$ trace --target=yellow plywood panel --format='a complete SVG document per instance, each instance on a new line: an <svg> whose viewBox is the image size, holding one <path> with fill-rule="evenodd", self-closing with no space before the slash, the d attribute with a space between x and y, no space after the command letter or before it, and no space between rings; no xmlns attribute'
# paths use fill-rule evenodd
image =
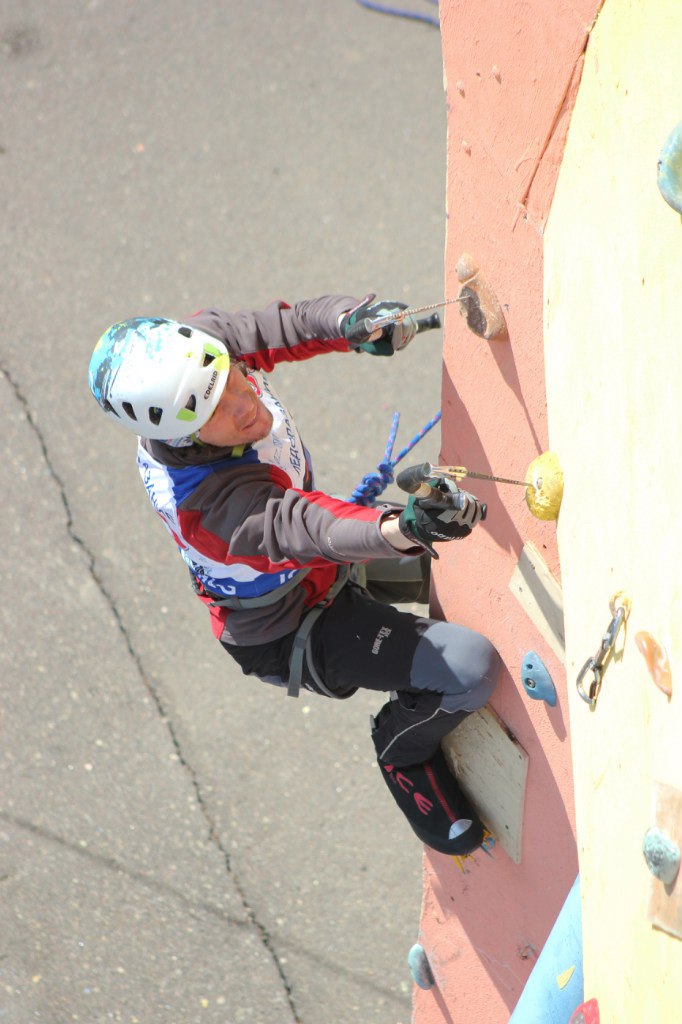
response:
<svg viewBox="0 0 682 1024"><path fill-rule="evenodd" d="M668 134L682 116L682 7L677 0L606 0L592 34L545 240L545 345L550 441L562 464L565 486L558 531L561 566L583 910L585 995L598 998L602 1022L676 1020L682 1003L682 942L652 925L648 911L651 879L642 854L642 841L651 821L652 796L657 782L682 787L682 534L679 523L682 495L679 461L682 448L682 363L679 292L682 279L682 221L658 193L657 159ZM608 664L595 710L579 698L574 683L585 660L596 653L610 619L609 600L620 589L629 592L633 610L618 642L623 651ZM656 687L634 636L646 630L668 651L674 689L671 698Z"/></svg>

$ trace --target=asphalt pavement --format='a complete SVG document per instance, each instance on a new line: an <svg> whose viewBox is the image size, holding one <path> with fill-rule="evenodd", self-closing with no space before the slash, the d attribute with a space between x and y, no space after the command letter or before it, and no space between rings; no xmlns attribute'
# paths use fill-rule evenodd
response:
<svg viewBox="0 0 682 1024"><path fill-rule="evenodd" d="M445 221L445 111L439 31L429 25L368 10L355 1L181 0L0 0L0 173L3 199L0 364L3 536L0 587L0 1023L173 1024L408 1024L412 986L405 957L418 936L422 849L396 810L375 766L367 718L382 702L364 693L337 703L305 694L297 701L239 672L215 641L172 542L149 506L135 467L134 438L102 417L87 388L87 363L98 336L113 321L148 312L178 318L210 303L229 309L340 291L423 304L442 298ZM394 410L402 413L397 445L403 446L440 407L442 333L434 330L395 359L334 355L276 369L275 380L313 454L319 487L345 496L382 458ZM436 428L415 452L419 461L438 458L440 435ZM410 9L433 16L437 10L428 0L412 0Z"/></svg>

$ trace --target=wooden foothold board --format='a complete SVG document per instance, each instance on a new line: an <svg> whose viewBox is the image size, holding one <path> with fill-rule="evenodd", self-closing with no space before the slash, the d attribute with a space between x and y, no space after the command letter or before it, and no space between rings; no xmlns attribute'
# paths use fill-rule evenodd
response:
<svg viewBox="0 0 682 1024"><path fill-rule="evenodd" d="M442 741L442 747L449 765L466 795L470 798L497 842L517 865L521 860L522 830L528 762L528 755L493 711L487 706L472 713Z"/></svg>
<svg viewBox="0 0 682 1024"><path fill-rule="evenodd" d="M509 588L535 626L562 663L565 663L565 642L563 600L561 587L553 576L539 553L532 543L526 542L509 582Z"/></svg>

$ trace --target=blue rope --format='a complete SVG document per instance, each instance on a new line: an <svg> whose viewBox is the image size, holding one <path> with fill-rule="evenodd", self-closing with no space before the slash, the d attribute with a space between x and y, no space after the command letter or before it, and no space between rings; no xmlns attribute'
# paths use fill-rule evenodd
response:
<svg viewBox="0 0 682 1024"><path fill-rule="evenodd" d="M394 479L393 470L397 463L441 420L441 410L400 450L396 458L392 457L400 416L397 412L393 415L392 424L383 460L377 465L377 470L369 473L364 476L360 484L355 487L349 500L360 505L373 507L378 497Z"/></svg>
<svg viewBox="0 0 682 1024"><path fill-rule="evenodd" d="M427 15L388 6L367 0L356 0L360 5L368 9L382 13L399 16L423 22L438 28L440 27L439 19ZM438 0L432 0L432 2L438 2Z"/></svg>

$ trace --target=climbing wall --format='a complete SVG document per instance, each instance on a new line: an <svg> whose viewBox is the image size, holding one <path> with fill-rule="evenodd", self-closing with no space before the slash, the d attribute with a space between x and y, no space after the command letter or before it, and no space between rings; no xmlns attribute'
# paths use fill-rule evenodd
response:
<svg viewBox="0 0 682 1024"><path fill-rule="evenodd" d="M551 445L560 453L566 484L558 530L564 598L569 696L581 875L585 995L597 999L601 1022L679 1021L682 1007L682 882L667 885L648 870L643 854L644 839L665 868L667 839L673 855L682 842L682 684L679 667L682 654L682 536L679 530L682 367L678 294L682 277L682 69L682 8L677 0L607 0L592 34L545 239L545 341ZM584 664L597 653L612 617L611 600L619 590L629 597L631 610L604 670L594 708L579 696L575 683ZM660 169L661 184L677 188L677 211L665 202L657 183L657 164L663 149L671 157ZM588 666L581 685L588 698L597 680Z"/></svg>
<svg viewBox="0 0 682 1024"><path fill-rule="evenodd" d="M488 504L488 519L467 543L448 545L435 568L434 611L492 637L507 668L488 710L467 721L445 744L447 756L484 812L497 840L493 850L458 860L430 852L425 855L425 890L419 939L432 970L436 985L415 991L415 1024L463 1020L478 1024L506 1024L578 873L564 654L563 601L555 523L532 517L525 503L523 487L472 480L464 483ZM448 113L447 233L444 288L448 297L463 293L462 313L448 307L444 356L442 462L524 481L530 463L548 448L543 340L543 237L597 0L528 0L441 0L441 18ZM578 1004L581 991L576 964L566 963L552 981Z"/></svg>

